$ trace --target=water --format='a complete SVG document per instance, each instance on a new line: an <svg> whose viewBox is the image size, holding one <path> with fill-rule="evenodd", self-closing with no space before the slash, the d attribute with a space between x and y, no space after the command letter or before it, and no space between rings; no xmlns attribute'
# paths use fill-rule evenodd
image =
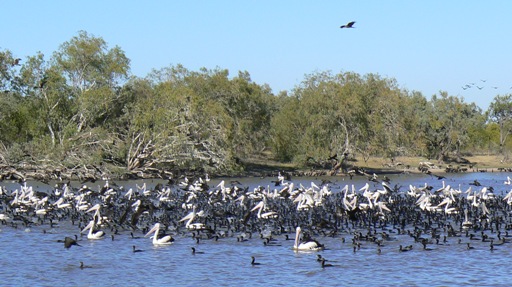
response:
<svg viewBox="0 0 512 287"><path fill-rule="evenodd" d="M77 227L62 221L58 227L38 226L13 228L7 225L0 225L0 286L161 286L165 285L178 286L361 286L510 286L509 264L512 244L497 246L491 252L488 242L470 242L475 249L467 250L468 237L460 237L463 243L458 244L458 238L449 237L447 244L429 244L430 251L426 251L408 235L392 234L397 240L384 242L379 255L376 243L363 241L359 250L354 251L350 234L333 237L315 236L328 249L318 252L293 252L293 240L285 240L283 236L276 236L278 246L264 246L257 233L248 241L238 242L236 237L227 237L216 240L202 240L198 243L188 235L176 235L174 245L156 247L138 231L135 235L139 239L132 239L129 231L122 231L111 240L109 231L106 239L98 240L87 240L86 236L79 237L79 245L66 249L57 241L77 233ZM503 185L507 173L448 174L445 183L465 190L473 180L477 179L485 186L493 186L497 195L506 194L511 187ZM410 183L419 186L426 182L436 188L441 186L441 181L426 175L390 175L393 184L401 184L406 191ZM356 176L353 181L346 178L331 178L333 191L352 183L360 188L367 180ZM238 179L246 186L268 185L270 179L244 178ZM308 185L313 181L319 184L320 178L295 178L294 183ZM317 260L317 254L323 255L333 267L323 268ZM399 244L414 246L410 252L399 252ZM17 187L16 183L2 183L8 189ZM204 253L192 255L191 246ZM133 244L144 252L132 253ZM251 266L251 256L261 265ZM38 187L45 188L42 183L28 183ZM148 185L155 185L159 181L147 181ZM142 181L122 183L128 186ZM84 263L87 268L80 268L80 262ZM211 186L219 182L212 179ZM347 238L343 244L341 237Z"/></svg>

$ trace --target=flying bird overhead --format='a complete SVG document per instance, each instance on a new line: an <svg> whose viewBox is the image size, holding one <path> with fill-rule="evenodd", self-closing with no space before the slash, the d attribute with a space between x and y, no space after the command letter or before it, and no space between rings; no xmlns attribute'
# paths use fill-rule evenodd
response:
<svg viewBox="0 0 512 287"><path fill-rule="evenodd" d="M353 26L356 22L354 21L352 21L350 22L345 25L340 26L340 28L354 28Z"/></svg>

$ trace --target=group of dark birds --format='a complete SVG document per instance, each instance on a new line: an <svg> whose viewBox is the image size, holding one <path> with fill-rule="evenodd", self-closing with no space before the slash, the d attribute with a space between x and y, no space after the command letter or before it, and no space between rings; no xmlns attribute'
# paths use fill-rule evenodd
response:
<svg viewBox="0 0 512 287"><path fill-rule="evenodd" d="M212 240L232 240L238 244L252 240L261 240L261 244L270 248L287 248L300 252L304 250L323 250L322 238L339 238L341 245L347 238L356 253L363 247L373 246L378 254L393 250L400 252L440 249L448 245L467 245L467 249L484 248L496 250L499 245L510 243L509 232L512 228L512 192L508 192L509 179L499 187L482 186L478 180L466 184L468 189L449 185L449 179L439 175L439 187L423 185L403 187L386 176L357 173L353 176L367 176L367 182L363 187L350 183L350 179L336 180L324 180L318 185L312 181L310 185L296 184L290 177L280 173L277 177L278 185L272 184L254 187L244 186L238 181L227 182L223 180L213 186L207 175L190 178L184 177L150 187L145 184L127 188L108 180L94 188L84 184L76 187L69 183L57 183L54 188L39 191L23 182L16 190L0 189L0 222L4 228L29 228L37 225L46 230L57 230L61 224L67 224L70 229L76 228L76 234L57 241L67 249L75 246L83 248L80 240L96 240L121 236L145 238L155 231L153 241L147 238L147 244L171 244L175 241L188 237L198 242ZM330 267L330 263L321 260L322 267ZM192 248L192 255L203 253ZM134 253L143 252L132 245ZM251 265L258 265L253 257Z"/></svg>

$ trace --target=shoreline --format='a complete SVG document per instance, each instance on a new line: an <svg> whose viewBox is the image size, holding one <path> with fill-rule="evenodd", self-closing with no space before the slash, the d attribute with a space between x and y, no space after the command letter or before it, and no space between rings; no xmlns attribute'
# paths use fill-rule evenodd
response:
<svg viewBox="0 0 512 287"><path fill-rule="evenodd" d="M341 169L337 170L326 168L295 167L289 164L283 164L268 160L248 161L244 163L245 170L236 172L210 173L210 177L263 177L276 176L281 172L289 176L298 177L305 177L326 176L339 177L352 175L365 176L376 174L395 174L406 173L419 174L429 172L433 174L490 172L512 172L512 164L504 163L495 155L487 156L468 157L465 163L446 163L436 164L421 157L397 157L392 163L383 158L373 157L364 162L357 160L348 161L344 173ZM183 176L191 176L202 175L206 172L190 171L176 171L150 168L128 171L118 167L112 167L116 172L109 171L103 166L104 170L95 166L87 166L71 169L63 167L55 167L44 165L19 164L18 166L10 165L0 165L0 180L37 180L41 181L62 180L94 181L106 178L115 180L146 179L164 179L177 178Z"/></svg>

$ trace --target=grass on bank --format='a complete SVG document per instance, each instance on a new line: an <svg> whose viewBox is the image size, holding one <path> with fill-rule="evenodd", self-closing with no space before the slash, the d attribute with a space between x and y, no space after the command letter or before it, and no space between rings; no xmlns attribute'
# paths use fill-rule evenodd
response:
<svg viewBox="0 0 512 287"><path fill-rule="evenodd" d="M357 157L348 164L370 170L379 170L384 172L389 171L397 171L397 170L413 172L419 172L418 167L421 162L429 162L436 166L438 171L443 171L448 167L466 167L468 171L495 171L499 169L512 169L512 163L509 161L504 161L503 156L495 155L477 155L473 156L464 157L468 162L467 164L452 162L440 162L422 157L396 157L393 163L389 158L377 157L371 157L366 161L361 157ZM263 171L268 170L269 172L277 170L303 170L312 168L298 166L292 163L282 163L274 161L265 156L248 159L244 161L248 170L254 170Z"/></svg>

